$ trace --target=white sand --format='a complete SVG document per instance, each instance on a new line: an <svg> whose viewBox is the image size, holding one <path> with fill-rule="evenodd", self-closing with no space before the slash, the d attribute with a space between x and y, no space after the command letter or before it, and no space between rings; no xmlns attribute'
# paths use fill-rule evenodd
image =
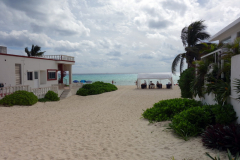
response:
<svg viewBox="0 0 240 160"><path fill-rule="evenodd" d="M176 160L188 159L195 160L210 160L204 154L209 151L212 155L216 155L217 151L213 151L202 146L201 138L192 138L187 142L176 137L170 130L166 129L168 122L163 122L149 125L148 121L140 118L144 110L153 106L153 104L163 99L180 98L180 90L176 86L174 90L166 89L158 90L138 89L134 86L118 86L119 90L113 92L84 97L75 95L63 100L56 102L38 103L33 106L0 107L0 159L22 160L35 159L39 159L46 160L51 159L64 160L69 159L88 160L113 160L117 159L128 160L170 160L173 155Z"/></svg>

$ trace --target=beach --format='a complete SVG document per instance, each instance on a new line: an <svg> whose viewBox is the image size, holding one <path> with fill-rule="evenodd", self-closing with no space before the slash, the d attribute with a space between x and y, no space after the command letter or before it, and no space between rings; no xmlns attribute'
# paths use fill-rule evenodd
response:
<svg viewBox="0 0 240 160"><path fill-rule="evenodd" d="M35 159L38 160L66 160L70 159L87 160L113 160L117 159L122 160L171 160L174 155L175 160L180 160L184 159L189 160L210 160L204 153L208 152L213 156L217 155L218 151L207 149L202 145L200 137L191 138L187 142L177 137L171 130L167 129L169 122L162 122L151 124L146 120L140 117L144 110L151 107L157 102L164 99L180 98L180 90L178 86L173 89L137 89L136 86L118 86L118 90L98 95L86 96L87 97L75 95L57 102L38 103L32 106L26 106L0 107L0 126L1 130L0 135L0 159L17 160ZM225 155L225 153L220 153L220 155Z"/></svg>

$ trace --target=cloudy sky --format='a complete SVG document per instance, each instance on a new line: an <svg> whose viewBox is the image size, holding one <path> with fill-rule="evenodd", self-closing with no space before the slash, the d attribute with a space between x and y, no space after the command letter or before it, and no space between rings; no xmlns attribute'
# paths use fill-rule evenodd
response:
<svg viewBox="0 0 240 160"><path fill-rule="evenodd" d="M185 51L180 38L181 29L184 27L197 20L205 20L205 24L208 26L207 31L213 35L240 16L240 9L239 0L144 0L43 0L39 1L31 0L0 0L0 45L8 46L8 54L15 54L26 55L23 48L27 47L31 48L32 44L42 46L42 51L46 51L45 55L67 55L75 57L75 64L73 67L73 73L128 73L151 72L170 72L173 59L178 54Z"/></svg>

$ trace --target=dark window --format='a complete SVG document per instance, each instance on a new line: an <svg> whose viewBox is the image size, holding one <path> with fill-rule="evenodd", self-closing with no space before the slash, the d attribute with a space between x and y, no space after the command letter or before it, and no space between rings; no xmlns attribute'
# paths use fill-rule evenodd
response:
<svg viewBox="0 0 240 160"><path fill-rule="evenodd" d="M48 72L48 79L56 79L56 72Z"/></svg>
<svg viewBox="0 0 240 160"><path fill-rule="evenodd" d="M237 35L237 37L240 37L240 32L238 32Z"/></svg>
<svg viewBox="0 0 240 160"><path fill-rule="evenodd" d="M224 44L230 43L231 41L231 37L229 37L225 39L221 42Z"/></svg>
<svg viewBox="0 0 240 160"><path fill-rule="evenodd" d="M33 73L31 72L27 72L27 80L33 80Z"/></svg>

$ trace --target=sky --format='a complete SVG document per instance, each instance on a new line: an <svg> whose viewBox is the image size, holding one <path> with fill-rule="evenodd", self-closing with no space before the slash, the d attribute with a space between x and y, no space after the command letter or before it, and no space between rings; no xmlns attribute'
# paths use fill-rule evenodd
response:
<svg viewBox="0 0 240 160"><path fill-rule="evenodd" d="M204 20L204 24L207 25L207 32L211 35L215 34L240 16L240 9L239 0L144 0L43 0L39 1L31 0L0 0L0 45L6 46L9 54L27 55L24 51L25 47L31 48L32 44L40 46L42 51L46 51L44 55L67 55L75 57L75 64L72 68L74 73L130 73L171 72L171 63L178 53L184 53L184 48L180 36L182 29L195 21Z"/></svg>

